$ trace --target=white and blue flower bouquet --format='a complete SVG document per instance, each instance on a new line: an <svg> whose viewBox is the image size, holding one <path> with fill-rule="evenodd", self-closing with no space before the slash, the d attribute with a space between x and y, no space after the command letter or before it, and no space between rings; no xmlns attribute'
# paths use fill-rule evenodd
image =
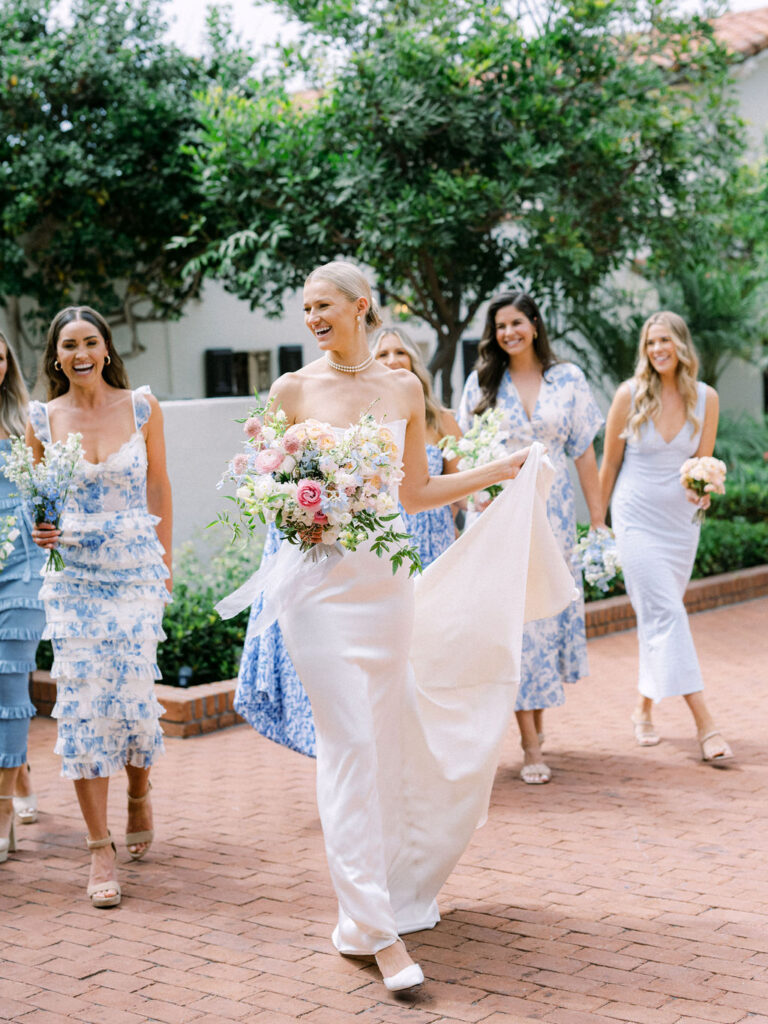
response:
<svg viewBox="0 0 768 1024"><path fill-rule="evenodd" d="M507 418L501 409L490 408L481 414L474 416L472 424L462 437L458 438L452 435L448 435L439 440L438 445L442 450L444 460L449 461L458 459L458 469L462 471L487 464L500 458L507 454L505 444L509 437L508 431L503 429ZM502 484L494 484L475 495L470 496L470 501L484 504L501 493Z"/></svg>
<svg viewBox="0 0 768 1024"><path fill-rule="evenodd" d="M48 523L58 528L62 511L74 476L82 458L82 434L72 433L63 441L44 443L44 455L41 461L35 465L32 451L21 437L11 437L11 452L6 459L3 471L8 479L17 485L19 494L27 504L35 524ZM59 571L64 568L64 561L59 551L52 547L45 567L46 571Z"/></svg>
<svg viewBox="0 0 768 1024"><path fill-rule="evenodd" d="M586 581L604 593L609 591L621 569L613 531L607 528L590 529L577 543L575 548L581 570Z"/></svg>
<svg viewBox="0 0 768 1024"><path fill-rule="evenodd" d="M14 549L15 541L21 533L16 525L16 515L10 514L5 516L0 517L0 573L2 570L6 561Z"/></svg>

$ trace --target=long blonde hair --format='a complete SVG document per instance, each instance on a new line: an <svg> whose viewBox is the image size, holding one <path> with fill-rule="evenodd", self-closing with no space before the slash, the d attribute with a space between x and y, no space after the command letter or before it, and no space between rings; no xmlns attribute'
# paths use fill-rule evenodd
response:
<svg viewBox="0 0 768 1024"><path fill-rule="evenodd" d="M633 378L636 385L633 407L623 437L637 440L644 422L656 420L661 411L661 378L650 362L647 352L649 331L651 327L660 324L667 328L674 345L678 361L676 369L676 384L684 402L686 418L696 434L701 424L695 413L698 398L697 377L699 362L688 327L682 317L672 311L659 311L648 318L642 327L638 350L638 357Z"/></svg>
<svg viewBox="0 0 768 1024"><path fill-rule="evenodd" d="M378 305L373 297L369 283L360 270L352 263L345 261L338 260L327 263L316 268L306 278L306 284L316 279L321 279L327 281L336 287L350 302L354 302L361 297L365 297L369 303L365 318L365 327L368 332L380 326L382 321Z"/></svg>
<svg viewBox="0 0 768 1024"><path fill-rule="evenodd" d="M396 337L409 356L411 366L411 370L421 383L424 394L425 406L425 415L427 426L440 433L441 427L440 423L442 408L434 394L431 376L418 347L402 328L385 326L378 330L373 339L372 353L376 358L382 339L387 336L392 335Z"/></svg>
<svg viewBox="0 0 768 1024"><path fill-rule="evenodd" d="M0 424L7 434L23 436L26 428L27 414L27 408L29 401L29 394L21 373L16 355L4 335L0 332L0 341L5 345L7 365L5 377L0 388Z"/></svg>

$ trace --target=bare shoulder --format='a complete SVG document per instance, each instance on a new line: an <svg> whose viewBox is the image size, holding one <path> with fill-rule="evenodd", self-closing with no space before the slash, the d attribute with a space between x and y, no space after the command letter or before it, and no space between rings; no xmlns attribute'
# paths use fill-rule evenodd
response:
<svg viewBox="0 0 768 1024"><path fill-rule="evenodd" d="M705 398L707 405L715 404L719 403L719 397L715 388L708 384L703 383Z"/></svg>
<svg viewBox="0 0 768 1024"><path fill-rule="evenodd" d="M632 399L632 390L630 380L625 380L618 387L613 401L621 406L630 406Z"/></svg>
<svg viewBox="0 0 768 1024"><path fill-rule="evenodd" d="M445 407L441 407L439 418L440 431L443 435L450 434L457 437L461 437L462 433L461 429L452 411Z"/></svg>

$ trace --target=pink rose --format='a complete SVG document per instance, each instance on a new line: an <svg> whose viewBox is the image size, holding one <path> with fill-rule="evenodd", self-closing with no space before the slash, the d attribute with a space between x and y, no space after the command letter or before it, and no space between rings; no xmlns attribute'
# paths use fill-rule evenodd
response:
<svg viewBox="0 0 768 1024"><path fill-rule="evenodd" d="M246 473L248 466L248 459L247 455L241 453L234 456L233 461L233 471L235 475L239 476Z"/></svg>
<svg viewBox="0 0 768 1024"><path fill-rule="evenodd" d="M257 440L260 438L262 431L262 423L257 417L250 417L244 422L243 430L247 437L252 440Z"/></svg>
<svg viewBox="0 0 768 1024"><path fill-rule="evenodd" d="M284 436L283 441L283 445L287 453L293 455L297 454L302 449L302 442L300 438L295 435L291 435L287 432Z"/></svg>
<svg viewBox="0 0 768 1024"><path fill-rule="evenodd" d="M307 509L314 509L320 505L322 497L322 489L321 485L318 481L307 479L299 481L297 488L297 500L300 506Z"/></svg>
<svg viewBox="0 0 768 1024"><path fill-rule="evenodd" d="M284 456L282 452L276 449L269 448L259 452L255 460L255 464L257 472L262 474L271 473L277 470L283 461Z"/></svg>
<svg viewBox="0 0 768 1024"><path fill-rule="evenodd" d="M320 511L316 511L314 515L313 522L320 525L324 525L328 523L328 518L325 514Z"/></svg>

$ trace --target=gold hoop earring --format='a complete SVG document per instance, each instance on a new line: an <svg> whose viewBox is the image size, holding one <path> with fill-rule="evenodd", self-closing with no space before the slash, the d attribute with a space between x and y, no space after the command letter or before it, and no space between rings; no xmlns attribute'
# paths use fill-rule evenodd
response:
<svg viewBox="0 0 768 1024"><path fill-rule="evenodd" d="M111 361L111 358L108 353L105 357L104 362L105 365L110 365Z"/></svg>
<svg viewBox="0 0 768 1024"><path fill-rule="evenodd" d="M55 359L54 364L54 369L58 372L62 371L61 370L61 365L59 361Z"/></svg>
<svg viewBox="0 0 768 1024"><path fill-rule="evenodd" d="M534 331L533 339L536 340L538 337L538 332L536 331Z"/></svg>

